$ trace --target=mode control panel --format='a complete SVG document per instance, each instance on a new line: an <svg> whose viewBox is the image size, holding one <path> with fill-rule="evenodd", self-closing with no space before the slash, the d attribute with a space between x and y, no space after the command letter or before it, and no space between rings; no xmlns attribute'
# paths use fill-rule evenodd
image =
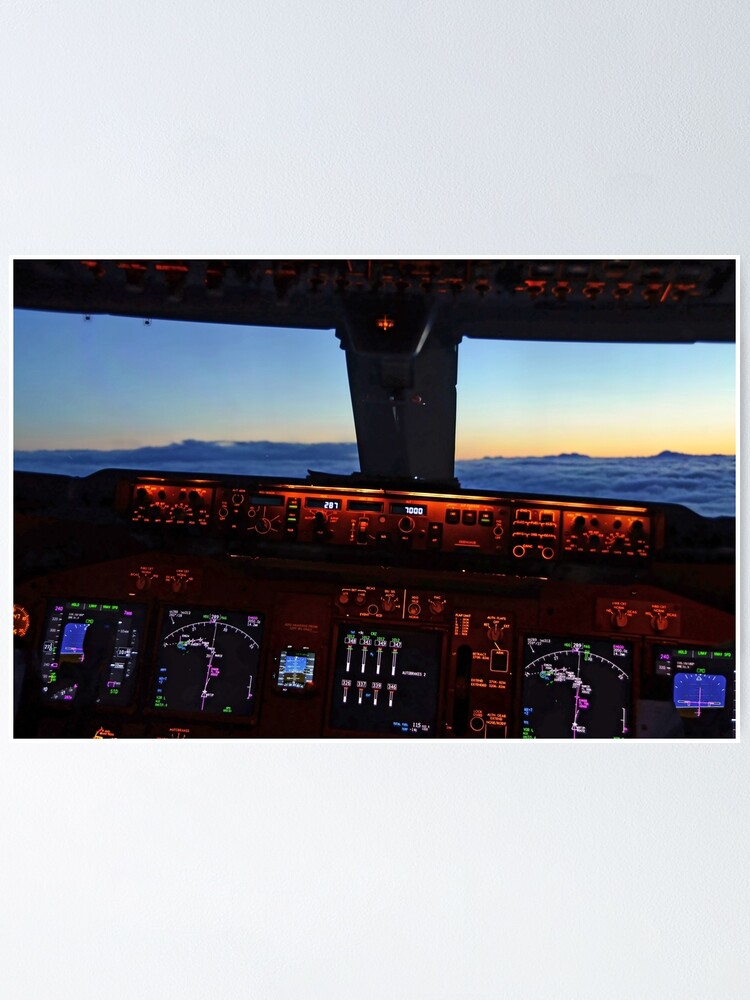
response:
<svg viewBox="0 0 750 1000"><path fill-rule="evenodd" d="M649 507L540 497L515 497L498 494L442 493L357 488L234 478L230 480L189 480L182 477L144 476L120 484L117 507L134 524L147 529L207 534L224 538L229 549L269 551L267 546L293 546L296 551L317 557L323 549L337 555L347 549L390 558L402 553L428 557L430 553L471 563L472 556L493 568L526 564L524 573L558 560L614 564L641 563L654 553L655 521L664 517Z"/></svg>

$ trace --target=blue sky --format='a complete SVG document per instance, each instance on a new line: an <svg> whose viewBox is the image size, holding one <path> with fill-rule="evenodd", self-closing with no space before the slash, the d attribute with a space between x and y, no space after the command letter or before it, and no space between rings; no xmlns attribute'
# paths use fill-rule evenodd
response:
<svg viewBox="0 0 750 1000"><path fill-rule="evenodd" d="M103 450L161 445L187 440L351 442L355 437L346 377L345 356L333 332L254 328L118 318L18 311L14 321L14 445L17 450L90 448ZM735 451L735 350L733 345L662 345L566 344L463 340L459 350L457 458L540 455L572 451L598 456L653 455L663 450L729 454Z"/></svg>

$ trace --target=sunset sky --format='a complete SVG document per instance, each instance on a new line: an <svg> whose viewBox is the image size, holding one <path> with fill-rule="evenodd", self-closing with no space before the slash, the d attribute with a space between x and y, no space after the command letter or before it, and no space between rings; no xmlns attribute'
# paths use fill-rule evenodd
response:
<svg viewBox="0 0 750 1000"><path fill-rule="evenodd" d="M106 449L168 444L186 439L246 441L347 442L355 439L343 352L333 332L250 328L119 318L18 311L14 318L14 445L17 450L83 448ZM652 455L663 450L728 454L735 452L735 345L651 345L526 343L464 339L459 348L457 458L532 456L574 451L596 456Z"/></svg>

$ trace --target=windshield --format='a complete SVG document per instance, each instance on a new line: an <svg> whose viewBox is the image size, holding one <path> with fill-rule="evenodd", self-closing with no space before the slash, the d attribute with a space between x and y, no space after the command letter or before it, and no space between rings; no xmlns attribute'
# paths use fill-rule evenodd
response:
<svg viewBox="0 0 750 1000"><path fill-rule="evenodd" d="M14 316L14 441L16 470L83 475L108 467L304 478L310 470L346 475L359 470L344 353L333 331L258 328L17 310ZM735 514L735 346L726 344L663 345L464 340L459 344L456 475L463 487L682 503L707 516Z"/></svg>
<svg viewBox="0 0 750 1000"><path fill-rule="evenodd" d="M680 503L706 516L735 515L736 353L735 344L692 344L566 343L465 340L459 349L456 473L463 486Z"/></svg>

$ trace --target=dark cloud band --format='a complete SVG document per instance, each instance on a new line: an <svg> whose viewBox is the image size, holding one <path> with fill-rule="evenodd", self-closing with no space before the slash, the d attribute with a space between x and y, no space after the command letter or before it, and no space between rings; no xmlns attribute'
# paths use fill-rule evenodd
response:
<svg viewBox="0 0 750 1000"><path fill-rule="evenodd" d="M685 504L705 516L735 516L735 457L723 455L691 455L666 451L656 456L632 458L593 458L578 454L525 458L492 457L456 461L456 474L464 488L630 499L648 502L671 502ZM324 443L310 444L259 441L243 442L186 440L164 446L102 451L80 449L63 451L15 451L15 470L85 476L99 469L111 467L220 474L228 473L304 478L310 468L344 476L359 469L356 445L349 443Z"/></svg>

